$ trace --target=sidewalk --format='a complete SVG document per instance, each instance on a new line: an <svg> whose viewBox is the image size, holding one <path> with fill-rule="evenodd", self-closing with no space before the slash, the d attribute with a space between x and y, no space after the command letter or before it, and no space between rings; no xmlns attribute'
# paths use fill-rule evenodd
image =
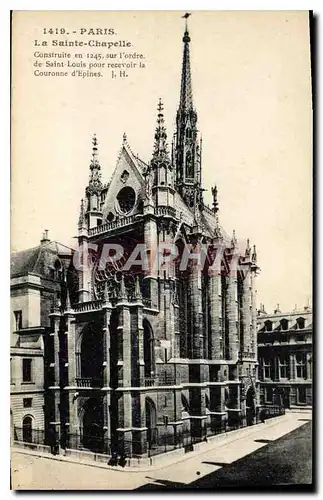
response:
<svg viewBox="0 0 323 500"><path fill-rule="evenodd" d="M303 410L300 412L289 412L282 416L276 417L268 420L264 423L218 435L210 437L207 442L203 442L199 443L194 446L194 451L185 453L183 449L176 450L181 454L171 452L153 457L155 462L148 466L147 461L143 461L141 465L133 466L123 468L119 466L113 467L101 462L96 462L93 460L79 459L75 456L53 455L47 453L20 448L12 448L12 452L19 454L28 455L54 461L63 462L97 468L106 469L116 472L126 473L151 472L170 467L171 466L196 460L202 454L206 454L221 449L227 449L231 452L226 455L228 459L232 456L238 459L266 444L267 443L255 443L255 438L266 440L274 440L290 432L300 426L306 423L306 419L312 419L312 412ZM237 442L242 440L250 442L248 447L236 447ZM234 446L227 447L233 442ZM240 457L239 450L243 453ZM233 450L233 455L230 450Z"/></svg>

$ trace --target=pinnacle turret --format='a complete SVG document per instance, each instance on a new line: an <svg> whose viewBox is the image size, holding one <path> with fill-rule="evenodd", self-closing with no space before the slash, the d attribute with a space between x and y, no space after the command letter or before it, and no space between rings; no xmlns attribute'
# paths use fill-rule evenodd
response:
<svg viewBox="0 0 323 500"><path fill-rule="evenodd" d="M164 159L170 161L167 144L167 134L164 121L163 106L162 100L160 98L157 109L158 110L156 130L155 131L155 141L154 145L153 158Z"/></svg>
<svg viewBox="0 0 323 500"><path fill-rule="evenodd" d="M92 148L92 158L90 164L90 173L89 184L86 191L90 194L101 191L103 186L101 180L101 167L98 158L98 141L95 133L92 140L93 147Z"/></svg>

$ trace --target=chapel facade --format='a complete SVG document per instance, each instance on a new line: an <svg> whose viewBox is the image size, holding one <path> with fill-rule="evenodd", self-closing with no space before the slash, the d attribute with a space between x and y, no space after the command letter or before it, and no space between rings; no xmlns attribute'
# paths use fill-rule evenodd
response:
<svg viewBox="0 0 323 500"><path fill-rule="evenodd" d="M256 249L248 244L241 250L235 236L228 238L220 224L216 185L212 188L213 206L209 208L204 201L202 145L198 132L198 115L193 103L190 62L190 36L186 25L183 40L183 52L180 97L176 118L176 129L170 145L167 140L162 101L158 103L157 122L151 159L144 161L132 152L125 134L115 171L106 185L102 181L97 138L93 137L93 148L89 179L81 205L78 226L78 248L66 273L64 295L53 303L48 353L52 353L49 365L51 372L47 385L46 426L54 431L64 448L80 448L109 454L112 448L122 449L126 455L144 455L152 448L166 442L184 445L188 436L202 439L241 422L251 424L255 422L259 405L259 384L257 372L257 319L255 281L258 269ZM206 258L202 266L201 254Z"/></svg>

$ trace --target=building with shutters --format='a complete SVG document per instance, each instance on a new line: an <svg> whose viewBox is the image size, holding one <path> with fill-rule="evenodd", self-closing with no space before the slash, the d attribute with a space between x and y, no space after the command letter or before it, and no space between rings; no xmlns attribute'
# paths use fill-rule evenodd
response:
<svg viewBox="0 0 323 500"><path fill-rule="evenodd" d="M312 333L313 329L312 320L312 311L309 306L286 313L280 312L278 304L274 314L267 314L263 306L258 312L258 347L259 369L260 388L261 402L266 405L281 404L286 408L312 406Z"/></svg>

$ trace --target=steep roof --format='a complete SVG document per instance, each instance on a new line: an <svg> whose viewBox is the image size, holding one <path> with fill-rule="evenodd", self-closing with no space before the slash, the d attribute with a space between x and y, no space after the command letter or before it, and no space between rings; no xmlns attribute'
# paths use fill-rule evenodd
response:
<svg viewBox="0 0 323 500"><path fill-rule="evenodd" d="M62 256L72 256L72 249L56 241L50 241L36 247L13 253L11 256L11 277L20 276L29 273L39 274L42 275L44 262L47 254Z"/></svg>

